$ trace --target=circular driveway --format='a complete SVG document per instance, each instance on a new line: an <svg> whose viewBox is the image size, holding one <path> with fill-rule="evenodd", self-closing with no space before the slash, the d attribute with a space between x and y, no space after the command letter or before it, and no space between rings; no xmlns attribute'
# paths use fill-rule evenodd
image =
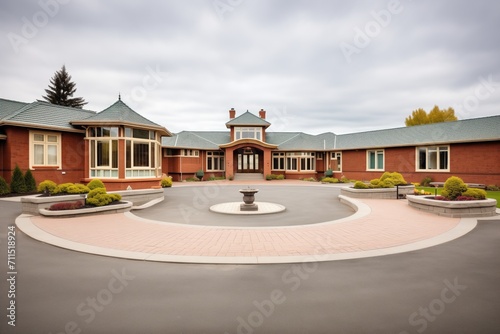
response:
<svg viewBox="0 0 500 334"><path fill-rule="evenodd" d="M260 190L255 196L255 202L269 202L284 205L287 209L280 213L264 215L235 216L212 212L208 209L213 205L221 203L242 201L242 195L239 189L248 187L244 185L233 185L210 183L199 186L197 182L195 185L177 186L165 189L165 200L145 210L137 210L132 213L137 216L154 220L184 224L208 226L264 227L275 226L287 226L313 224L344 218L354 213L353 209L339 202L338 197L340 190L339 186L275 185L277 184L266 185L260 184L256 186Z"/></svg>

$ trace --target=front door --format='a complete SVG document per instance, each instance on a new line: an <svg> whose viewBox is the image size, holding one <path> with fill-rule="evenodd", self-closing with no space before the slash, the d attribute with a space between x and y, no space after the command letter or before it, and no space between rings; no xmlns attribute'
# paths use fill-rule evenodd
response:
<svg viewBox="0 0 500 334"><path fill-rule="evenodd" d="M246 149L238 152L237 157L237 173L256 173L260 171L259 164L260 163L259 154L250 149Z"/></svg>

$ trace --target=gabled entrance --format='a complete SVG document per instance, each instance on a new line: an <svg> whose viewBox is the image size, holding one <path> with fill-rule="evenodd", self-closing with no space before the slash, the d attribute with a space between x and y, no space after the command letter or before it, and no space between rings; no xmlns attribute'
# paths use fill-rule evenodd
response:
<svg viewBox="0 0 500 334"><path fill-rule="evenodd" d="M236 160L235 164L237 167L236 173L262 173L263 168L262 167L263 155L263 151L249 146L247 147L241 148L236 151L234 156Z"/></svg>

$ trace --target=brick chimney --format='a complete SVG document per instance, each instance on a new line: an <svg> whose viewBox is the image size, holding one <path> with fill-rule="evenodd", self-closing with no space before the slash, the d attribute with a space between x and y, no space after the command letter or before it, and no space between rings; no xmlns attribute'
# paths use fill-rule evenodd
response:
<svg viewBox="0 0 500 334"><path fill-rule="evenodd" d="M262 109L259 111L259 116L261 119L265 119L266 117L266 111Z"/></svg>
<svg viewBox="0 0 500 334"><path fill-rule="evenodd" d="M234 119L236 114L236 112L234 108L231 108L229 111L229 117L230 119Z"/></svg>

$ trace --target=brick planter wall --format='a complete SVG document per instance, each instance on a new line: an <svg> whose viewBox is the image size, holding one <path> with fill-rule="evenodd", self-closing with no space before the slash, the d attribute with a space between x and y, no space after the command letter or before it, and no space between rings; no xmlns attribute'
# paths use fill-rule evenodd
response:
<svg viewBox="0 0 500 334"><path fill-rule="evenodd" d="M347 196L353 198L362 198L385 199L397 199L397 188L386 188L364 189L357 189L350 187L345 187L340 190L341 195ZM399 186L399 195L405 196L414 193L414 185L409 185L407 186Z"/></svg>
<svg viewBox="0 0 500 334"><path fill-rule="evenodd" d="M433 213L441 216L454 217L488 217L497 215L496 208L497 201L494 199L490 199L470 201L445 201L435 200L427 196L420 196L410 195L406 197L410 206L420 210Z"/></svg>

